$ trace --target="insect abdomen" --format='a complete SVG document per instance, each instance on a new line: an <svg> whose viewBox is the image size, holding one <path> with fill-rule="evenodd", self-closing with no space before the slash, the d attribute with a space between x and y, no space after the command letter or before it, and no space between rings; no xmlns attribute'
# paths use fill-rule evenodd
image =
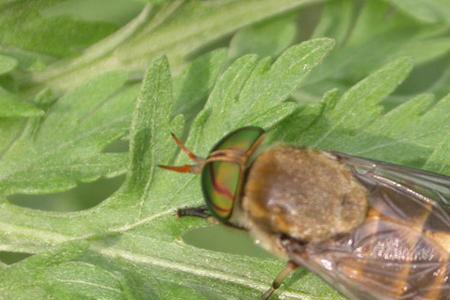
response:
<svg viewBox="0 0 450 300"><path fill-rule="evenodd" d="M352 255L349 261L341 260L336 267L348 276L356 272L360 272L355 280L370 286L370 281L376 282L372 289L381 289L376 285L383 284L383 293L385 297L389 294L389 299L449 299L449 255L448 250L444 248L426 232L417 230L418 224L396 224L375 210L370 212L368 219L353 235L353 250L356 255ZM416 222L425 222L426 216L421 220ZM355 256L361 258L355 260Z"/></svg>
<svg viewBox="0 0 450 300"><path fill-rule="evenodd" d="M450 300L450 232L449 213L441 206L430 199L426 199L426 194L415 194L414 190L420 191L417 186L404 186L411 189L412 193L400 192L393 186L384 186L379 184L371 187L370 202L372 207L366 221L364 226L357 230L356 234L368 227L375 231L372 234L372 241L358 238L360 243L368 247L367 252L370 258L376 259L387 269L395 265L399 270L392 276L385 276L390 279L388 285L394 294L393 299L429 299ZM371 269L366 267L367 272L363 272L362 276L370 276ZM354 240L358 241L357 234Z"/></svg>
<svg viewBox="0 0 450 300"><path fill-rule="evenodd" d="M295 253L291 253L297 260L338 286L343 286L342 291L351 291L345 295L360 300L391 300L395 299L406 300L450 300L450 250L449 246L450 236L449 225L444 222L431 221L442 208L433 204L396 196L387 187L377 186L371 189L370 203L371 207L363 224L350 234L337 239L307 246L305 251L300 249ZM444 211L440 211L444 217L449 215Z"/></svg>

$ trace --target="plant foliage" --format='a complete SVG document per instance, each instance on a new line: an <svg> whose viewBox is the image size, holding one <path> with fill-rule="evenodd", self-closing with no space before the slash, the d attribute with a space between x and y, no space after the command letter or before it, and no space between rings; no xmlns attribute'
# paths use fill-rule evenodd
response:
<svg viewBox="0 0 450 300"><path fill-rule="evenodd" d="M42 17L59 1L40 0L35 6L19 0L0 5L0 15L10 14L0 22L14 26L21 17L24 23L16 28L24 39L0 29L0 251L27 253L32 255L14 264L0 263L0 299L257 299L284 264L275 258L261 258L202 249L186 243L182 238L187 232L205 225L204 221L188 218L179 220L174 216L177 208L202 204L198 177L175 174L158 169L157 164L184 164L188 159L179 153L170 136L171 131L185 138L187 147L204 157L217 140L233 129L248 125L260 126L268 130L270 141L344 152L429 170L450 176L450 89L443 84L450 73L444 69L435 76L436 82L419 92L414 89L414 80L431 64L448 65L448 15L444 4L421 1L388 2L372 1L359 5L349 0L328 1L308 40L299 43L298 36L304 23L297 24L297 9L317 1L286 0L233 1L143 1L140 13L126 24L79 20L60 15L55 19ZM71 189L78 184L126 173L126 178L121 187L98 206L75 212L52 212L18 206L11 201L11 195L55 193ZM277 292L279 299L343 299L340 295L316 276L304 270L299 272ZM27 22L39 24L43 30L60 25L53 35L47 31L42 35L28 32ZM118 139L130 143L128 152L111 152L107 148ZM224 43L210 44L235 32L227 50ZM73 40L65 44L65 30L72 33ZM93 35L86 37L82 30L95 29ZM78 38L72 28L82 27ZM411 12L412 5L419 5L420 10Z"/></svg>

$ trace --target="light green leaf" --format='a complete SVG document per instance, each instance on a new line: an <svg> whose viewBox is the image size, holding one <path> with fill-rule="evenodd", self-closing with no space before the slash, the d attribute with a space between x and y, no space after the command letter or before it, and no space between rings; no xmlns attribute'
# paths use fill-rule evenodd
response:
<svg viewBox="0 0 450 300"><path fill-rule="evenodd" d="M282 17L272 19L262 23L253 25L242 29L234 35L230 43L230 48L229 52L231 57L235 58L247 54L257 54L260 56L270 56L275 57L290 45L293 43L297 33L297 25L294 16Z"/></svg>
<svg viewBox="0 0 450 300"><path fill-rule="evenodd" d="M444 140L437 146L432 154L427 160L424 166L424 170L425 169L443 174L450 175L449 153L450 153L450 137L444 135Z"/></svg>
<svg viewBox="0 0 450 300"><path fill-rule="evenodd" d="M51 271L57 271L62 265L64 268L64 262L80 257L86 250L87 243L72 244L65 245L38 256L31 257L18 264L15 264L12 268L8 268L0 272L0 277L2 281L9 284L0 286L0 299L9 299L13 298L28 299L33 299L31 295L35 294L35 299L43 299L54 291L49 284L45 289L43 285L51 274ZM54 280L52 285L58 285L58 282L67 282L64 277L59 280ZM29 293L23 293L17 292L22 289L27 289Z"/></svg>
<svg viewBox="0 0 450 300"><path fill-rule="evenodd" d="M100 205L89 210L75 213L48 213L17 207L6 202L0 205L0 249L38 253L64 242L83 240L89 244L89 250L81 256L70 257L57 266L31 274L43 280L34 280L36 289L44 296L53 293L61 297L82 298L104 290L102 293L117 291L116 295L110 297L125 297L130 291L134 297L160 299L253 299L262 293L282 266L280 261L227 254L195 248L180 241L180 237L189 230L202 224L197 220L178 220L174 215L176 209L182 206L199 204L202 200L197 177L184 176L157 169L156 164L168 164L180 162L186 158L181 154L174 159L177 150L170 136L170 131L181 133L183 120L180 116L170 117L175 103L167 60L162 58L153 62L147 73L141 90L131 126L129 172L122 188ZM319 63L334 44L328 39L316 39L290 48L272 65L265 59L258 61L257 56L246 56L233 63L217 82L204 108L192 125L187 144L196 153L205 154L216 140L233 128L258 119L258 125L268 128L274 125L274 120L270 115L280 118L291 111L293 104L283 102L313 67ZM332 289L326 286L315 276L303 272L301 281L291 284L279 294L284 299L341 299ZM30 297L30 289L16 288L13 295L22 298ZM45 265L52 255L46 253L44 257L38 256L33 258ZM16 268L20 269L27 260L12 267L9 277L15 276ZM270 90L261 87L268 82L277 88ZM0 289L5 289L9 285L7 280L0 282ZM246 114L241 116L236 111L246 106ZM65 280L56 285L54 275ZM37 276L44 271L46 276Z"/></svg>
<svg viewBox="0 0 450 300"><path fill-rule="evenodd" d="M51 16L45 14L45 10L57 5L61 1L42 0L30 2L18 1L5 5L0 5L0 43L3 48L24 50L50 56L62 57L79 53L82 49L117 29L114 24L103 22L87 22L78 20L65 16Z"/></svg>
<svg viewBox="0 0 450 300"><path fill-rule="evenodd" d="M339 151L374 159L402 164L420 168L425 168L448 175L448 156L443 160L441 148L445 146L450 137L450 96L445 97L434 104L432 95L419 95L387 112L383 109L382 102L406 76L411 68L410 60L400 59L387 65L353 87L340 97L336 93L326 96L322 103L308 106L291 116L280 125L274 135L282 137L284 141L300 145L306 145L323 149Z"/></svg>
<svg viewBox="0 0 450 300"><path fill-rule="evenodd" d="M44 112L40 109L33 105L33 104L18 100L16 96L8 92L0 87L0 118L17 117L30 117L41 116Z"/></svg>
<svg viewBox="0 0 450 300"><path fill-rule="evenodd" d="M174 97L176 100L174 107L174 114L183 114L188 119L192 119L204 103L203 103L213 86L217 78L223 70L228 59L227 56L227 51L224 49L220 49L201 56L193 61L180 75L175 78L173 83L174 89Z"/></svg>
<svg viewBox="0 0 450 300"><path fill-rule="evenodd" d="M347 38L350 31L353 27L353 20L355 13L355 5L354 1L350 0L332 0L326 2L319 24L315 28L313 35L313 37L327 37L335 39L337 45L339 46L344 43Z"/></svg>
<svg viewBox="0 0 450 300"><path fill-rule="evenodd" d="M278 116L273 114L276 109L301 83L311 69L321 62L324 57L331 49L334 43L328 39L314 39L289 48L272 64L270 58L265 58L257 62L257 57L253 55L244 56L237 60L223 75L218 81L207 102L204 109L192 126L198 127L201 135L194 138L191 134L188 144L193 140L200 142L204 145L199 153L204 156L209 149L224 133L241 126L254 125L269 128L293 111L294 107L288 104L282 104L283 109L278 112ZM256 117L268 121L271 117L265 117L266 114L273 115L269 123L258 123Z"/></svg>
<svg viewBox="0 0 450 300"><path fill-rule="evenodd" d="M123 154L109 153L99 154L104 147L124 134L128 128L129 116L133 106L133 100L136 96L136 88L127 88L123 87L127 77L122 74L110 74L91 82L77 90L63 97L49 109L48 113L39 119L30 120L20 137L10 144L2 153L0 164L0 193L5 195L15 193L47 193L65 190L76 185L76 181L91 181L96 179L100 176L114 176L125 171L126 158Z"/></svg>
<svg viewBox="0 0 450 300"><path fill-rule="evenodd" d="M450 49L450 39L442 27L421 25L406 17L392 11L392 7L380 1L366 1L350 30L345 34L345 27L340 35L346 35L345 41L330 56L328 60L313 72L305 86L309 85L307 91L315 95L320 95L328 89L342 86L342 89L346 89L368 75L373 70L379 68L390 61L406 56L411 57L415 67L425 65L445 56ZM343 23L348 22L350 12L348 8L338 11L334 10L332 17L343 19ZM334 36L333 31L318 31L315 36L321 34ZM323 17L324 22L329 19L330 13L325 9Z"/></svg>
<svg viewBox="0 0 450 300"><path fill-rule="evenodd" d="M152 181L155 170L159 161L167 161L175 154L174 151L166 151L171 146L167 141L169 132L179 132L183 127L182 119L173 119L179 121L174 124L176 128L172 128L171 116L173 103L171 77L168 63L165 57L154 61L147 74L141 89L131 127L130 146L130 158L129 175L127 179L127 187L142 197L148 191L148 186ZM169 131L160 130L166 127Z"/></svg>
<svg viewBox="0 0 450 300"><path fill-rule="evenodd" d="M78 21L82 21L92 26L104 23L109 24L122 25L139 13L139 12L143 7L143 3L139 3L139 1L117 0L70 0L66 1L58 1L40 10L41 15L46 19L55 18L55 17L60 18L72 19Z"/></svg>
<svg viewBox="0 0 450 300"><path fill-rule="evenodd" d="M116 33L88 49L81 56L69 61L59 62L42 72L35 72L31 74L29 84L44 85L56 90L66 90L77 86L84 80L94 78L103 72L120 69L129 71L141 76L150 59L166 54L176 74L190 59L192 55L211 43L230 34L243 27L268 18L320 0L277 0L185 1L169 1L160 7L154 12L148 6L133 20Z"/></svg>
<svg viewBox="0 0 450 300"><path fill-rule="evenodd" d="M388 65L374 73L347 91L337 102L333 109L327 110L322 118L314 123L308 130L297 137L298 141L316 147L326 147L330 149L337 147L340 140L336 136L342 136L342 130L346 131L350 134L354 134L359 128L363 128L376 118L382 109L380 104L408 75L412 67L411 60L402 58Z"/></svg>
<svg viewBox="0 0 450 300"><path fill-rule="evenodd" d="M6 151L6 150L17 136L19 135L26 121L24 119L12 118L0 118L0 153L2 153Z"/></svg>
<svg viewBox="0 0 450 300"><path fill-rule="evenodd" d="M444 22L448 24L450 23L450 2L447 0L404 0L400 1L392 0L388 0L391 4L399 9L404 13L409 15L415 18L420 21L430 23Z"/></svg>
<svg viewBox="0 0 450 300"><path fill-rule="evenodd" d="M15 68L17 64L17 61L13 58L8 56L0 55L0 75L4 74L9 72Z"/></svg>
<svg viewBox="0 0 450 300"><path fill-rule="evenodd" d="M333 109L340 96L337 90L335 89L328 92L324 95L322 100L318 103L300 106L289 116L282 121L272 132L270 132L267 139L273 141L284 141L305 146L306 144L299 140L299 136L308 131L310 127L314 127L316 122L321 122L320 118L327 112ZM295 127L295 131L291 129Z"/></svg>

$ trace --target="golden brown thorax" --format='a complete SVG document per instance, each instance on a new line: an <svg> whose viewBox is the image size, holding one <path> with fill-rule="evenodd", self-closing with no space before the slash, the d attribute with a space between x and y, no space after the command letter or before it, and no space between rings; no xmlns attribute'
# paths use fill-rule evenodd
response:
<svg viewBox="0 0 450 300"><path fill-rule="evenodd" d="M305 242L319 242L340 234L348 233L362 223L366 217L368 206L367 193L365 188L353 178L351 171L330 154L312 150L295 148L287 146L279 146L263 153L257 157L249 171L242 201L242 207L250 220L250 224L256 232L270 234L284 234Z"/></svg>

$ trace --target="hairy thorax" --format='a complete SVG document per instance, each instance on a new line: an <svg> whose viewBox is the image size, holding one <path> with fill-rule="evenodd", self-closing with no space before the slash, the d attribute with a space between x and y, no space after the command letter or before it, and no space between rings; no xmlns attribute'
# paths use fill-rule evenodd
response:
<svg viewBox="0 0 450 300"><path fill-rule="evenodd" d="M265 152L258 156L249 170L244 192L242 206L250 222L250 228L257 239L266 240L275 235L286 235L306 243L323 241L338 235L350 232L362 223L366 217L368 206L367 194L366 190L352 175L351 170L337 160L330 154L318 151L294 148L287 146L279 146Z"/></svg>

